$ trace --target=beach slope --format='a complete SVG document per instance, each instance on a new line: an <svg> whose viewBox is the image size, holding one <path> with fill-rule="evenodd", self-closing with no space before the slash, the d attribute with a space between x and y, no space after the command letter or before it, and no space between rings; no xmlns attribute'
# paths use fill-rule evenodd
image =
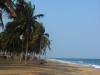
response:
<svg viewBox="0 0 100 75"><path fill-rule="evenodd" d="M38 64L26 64L28 65L20 64L15 64L1 65L0 68L0 75L100 75L100 69L97 69L90 67L81 66L73 64L66 64L52 61L48 61L48 63L40 65Z"/></svg>

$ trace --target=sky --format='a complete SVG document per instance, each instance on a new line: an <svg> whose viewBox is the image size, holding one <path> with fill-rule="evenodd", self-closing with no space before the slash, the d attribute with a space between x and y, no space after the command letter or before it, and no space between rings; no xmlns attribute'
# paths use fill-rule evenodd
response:
<svg viewBox="0 0 100 75"><path fill-rule="evenodd" d="M52 43L51 48L52 48L50 52L48 52L47 56L51 58L63 58L61 57L68 58L100 58L100 0L31 0L33 5L34 3L36 6L36 12L37 14L42 13L45 15L44 18L41 18L40 21L43 22L44 25L46 29L46 33L47 31L50 35L51 43Z"/></svg>
<svg viewBox="0 0 100 75"><path fill-rule="evenodd" d="M33 3L31 4L35 4L36 8L35 14L39 14L41 13L45 15L44 17L40 19L41 23L42 21L45 27L46 31L46 32L50 34L51 46L51 51L48 51L47 55L49 59L50 58L99 58L100 60L100 0L29 0ZM4 19L5 23L7 21L6 18Z"/></svg>

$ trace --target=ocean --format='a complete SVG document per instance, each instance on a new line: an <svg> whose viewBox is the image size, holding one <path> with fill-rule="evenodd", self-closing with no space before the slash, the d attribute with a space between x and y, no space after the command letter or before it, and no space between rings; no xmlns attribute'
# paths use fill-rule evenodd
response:
<svg viewBox="0 0 100 75"><path fill-rule="evenodd" d="M54 59L49 59L51 60L63 63L66 63L77 64L90 67L96 68L100 69L100 59L87 59L75 58L52 58Z"/></svg>

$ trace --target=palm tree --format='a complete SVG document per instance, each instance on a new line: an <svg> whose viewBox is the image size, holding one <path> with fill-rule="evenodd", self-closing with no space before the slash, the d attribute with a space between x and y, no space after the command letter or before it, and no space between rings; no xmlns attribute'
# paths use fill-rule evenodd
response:
<svg viewBox="0 0 100 75"><path fill-rule="evenodd" d="M34 36L35 26L35 22L37 22L37 18L39 17L39 18L43 16L43 14L35 15L34 16L35 7L36 6L32 7L31 3L27 3L23 0L17 0L19 1L15 3L17 3L16 6L16 11L15 9L17 16L14 20L13 23L14 21L16 25L17 23L16 29L18 33L18 36L23 36L22 41L24 42L24 46L22 47L25 47L25 62L27 59L27 55L29 48L29 42L31 41L32 37L33 34Z"/></svg>
<svg viewBox="0 0 100 75"><path fill-rule="evenodd" d="M31 47L33 50L35 55L36 54L39 55L39 61L40 61L40 55L42 55L42 54L44 55L45 54L46 55L46 51L48 47L50 49L50 40L49 40L49 34L48 33L45 33L45 29L42 23L39 23L39 22L35 22L35 32L34 32L34 35L32 36L32 41L30 42L30 46L33 46ZM33 48L32 47L33 47Z"/></svg>
<svg viewBox="0 0 100 75"><path fill-rule="evenodd" d="M4 29L4 27L2 19L2 13L5 11L10 14L10 17L16 17L16 13L15 13L13 5L13 1L11 0L0 0L0 27L1 25ZM4 11L3 12L3 10L4 10Z"/></svg>
<svg viewBox="0 0 100 75"><path fill-rule="evenodd" d="M46 49L51 47L50 46L49 34L45 33L45 29L42 23L41 23L36 19L42 17L45 15L41 14L35 15L34 10L35 12L35 7L36 6L32 7L31 3L28 3L23 0L17 0L16 5L15 3L16 7L15 5L16 10L15 11L17 16L15 16L17 17L13 19L12 22L8 22L6 26L6 28L4 32L5 36L2 37L5 38L3 42L2 40L2 45L4 41L4 43L6 46L5 45L5 50L6 50L11 53L16 53L21 54L22 52L25 53L25 64L27 60L27 56L28 52L35 52L33 53L38 55L46 53ZM2 39L3 40L2 38L0 41L0 43Z"/></svg>

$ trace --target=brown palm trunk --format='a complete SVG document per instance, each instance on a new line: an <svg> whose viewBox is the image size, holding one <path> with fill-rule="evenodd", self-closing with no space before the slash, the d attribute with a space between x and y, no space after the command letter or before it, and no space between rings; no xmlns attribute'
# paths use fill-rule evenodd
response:
<svg viewBox="0 0 100 75"><path fill-rule="evenodd" d="M28 48L28 38L27 36L26 44L26 48L25 59L25 64L27 64L27 60Z"/></svg>
<svg viewBox="0 0 100 75"><path fill-rule="evenodd" d="M40 43L40 47L39 58L39 63L41 63L41 41Z"/></svg>
<svg viewBox="0 0 100 75"><path fill-rule="evenodd" d="M14 17L16 17L16 14L14 10L13 5L11 0L7 0L7 2L6 2L8 7L10 11L10 15Z"/></svg>

